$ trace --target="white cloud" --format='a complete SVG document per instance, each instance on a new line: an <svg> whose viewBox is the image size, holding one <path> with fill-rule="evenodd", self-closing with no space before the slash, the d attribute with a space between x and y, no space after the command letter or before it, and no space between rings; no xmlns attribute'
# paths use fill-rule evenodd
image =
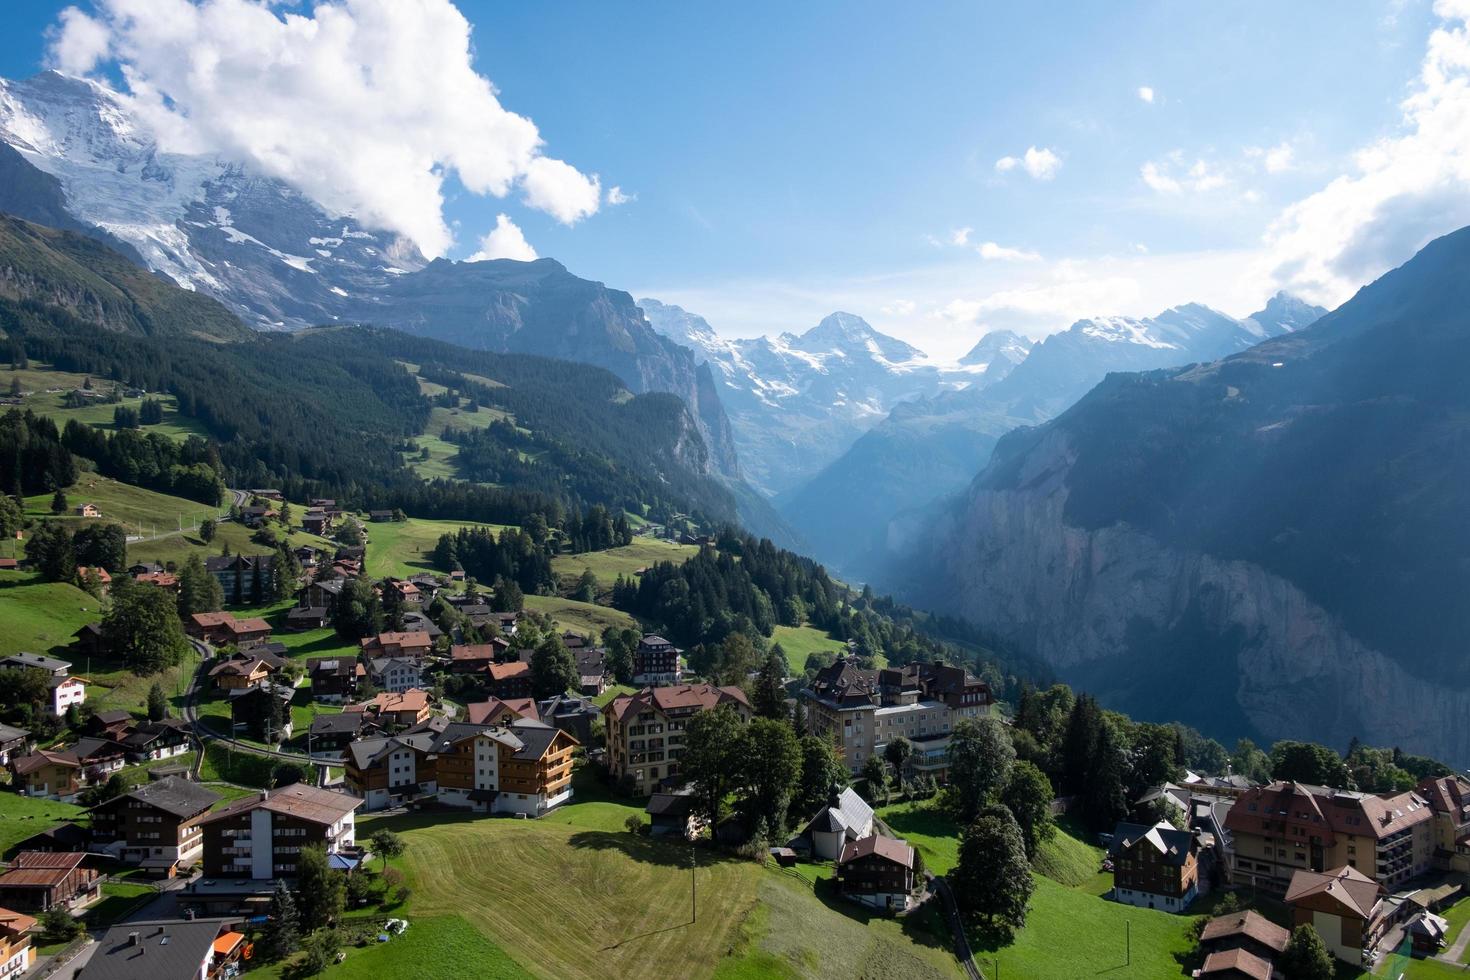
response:
<svg viewBox="0 0 1470 980"><path fill-rule="evenodd" d="M1178 181L1164 173L1159 164L1150 161L1144 163L1140 171L1141 177L1147 186L1159 193L1176 194L1181 192L1182 186Z"/></svg>
<svg viewBox="0 0 1470 980"><path fill-rule="evenodd" d="M622 190L620 186L614 185L609 187L606 193L606 203L610 206L616 206L635 201L637 200L637 195L626 193Z"/></svg>
<svg viewBox="0 0 1470 980"><path fill-rule="evenodd" d="M473 262L494 259L514 259L520 261L532 261L538 257L536 250L527 242L522 231L505 213L497 215L496 227L481 238L478 251L467 260Z"/></svg>
<svg viewBox="0 0 1470 980"><path fill-rule="evenodd" d="M1168 195L1179 195L1186 191L1204 193L1226 187L1231 179L1221 170L1202 159L1197 159L1191 164L1185 167L1183 153L1177 150L1167 155L1163 161L1146 161L1140 169L1140 176L1146 186L1158 193Z"/></svg>
<svg viewBox="0 0 1470 980"><path fill-rule="evenodd" d="M1041 257L1037 252L1015 248L1002 246L994 242L984 242L977 247L978 254L985 260L1014 261L1038 261Z"/></svg>
<svg viewBox="0 0 1470 980"><path fill-rule="evenodd" d="M59 24L48 33L51 40L51 55L56 67L69 74L82 75L89 73L107 56L110 43L110 31L106 26L75 7L67 7L59 14Z"/></svg>
<svg viewBox="0 0 1470 980"><path fill-rule="evenodd" d="M995 170L999 173L1007 173L1019 167L1024 169L1028 175L1035 179L1045 181L1053 178L1062 165L1062 161L1059 155L1049 148L1038 148L1032 145L1022 157L1006 156L998 159L995 164Z"/></svg>
<svg viewBox="0 0 1470 980"><path fill-rule="evenodd" d="M1139 99L1146 103L1152 104L1155 100L1155 90L1149 86L1140 86L1137 90L1137 95Z"/></svg>
<svg viewBox="0 0 1470 980"><path fill-rule="evenodd" d="M50 58L62 70L88 72L114 59L138 113L153 127L164 150L213 153L245 162L295 185L326 208L410 237L430 256L445 253L454 239L442 216L445 180L453 174L472 194L505 197L519 189L527 203L569 224L597 211L601 196L599 180L545 155L535 123L502 107L493 84L473 68L469 23L450 0L321 0L306 15L269 0L95 0L96 17L65 10L52 36Z"/></svg>
<svg viewBox="0 0 1470 980"><path fill-rule="evenodd" d="M964 246L968 244L973 228L967 226L953 230L950 234L949 239L950 244L956 246Z"/></svg>
<svg viewBox="0 0 1470 980"><path fill-rule="evenodd" d="M1444 20L1430 35L1415 91L1402 103L1403 134L1371 143L1354 154L1354 170L1331 181L1325 188L1286 208L1265 235L1266 252L1261 271L1275 283L1325 305L1337 305L1363 284L1402 262L1433 238L1470 223L1470 25L1470 0L1437 0L1433 11Z"/></svg>
<svg viewBox="0 0 1470 980"><path fill-rule="evenodd" d="M917 310L917 305L914 301L906 299L898 299L881 307L879 311L888 316L906 317L911 315Z"/></svg>
<svg viewBox="0 0 1470 980"><path fill-rule="evenodd" d="M1284 142L1264 152L1264 167L1268 173L1276 174L1292 170L1295 164L1293 148L1289 142Z"/></svg>

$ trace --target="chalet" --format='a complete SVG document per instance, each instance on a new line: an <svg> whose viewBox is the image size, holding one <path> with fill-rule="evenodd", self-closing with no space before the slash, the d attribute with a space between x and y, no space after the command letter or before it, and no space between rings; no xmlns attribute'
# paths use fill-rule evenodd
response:
<svg viewBox="0 0 1470 980"><path fill-rule="evenodd" d="M681 678L680 651L666 639L656 634L647 634L641 638L634 656L634 683L641 685L664 685L677 684Z"/></svg>
<svg viewBox="0 0 1470 980"><path fill-rule="evenodd" d="M249 955L250 945L245 934L239 930L239 918L235 917L131 921L114 926L98 941L95 952L76 976L80 980L215 980L239 975L241 961Z"/></svg>
<svg viewBox="0 0 1470 980"><path fill-rule="evenodd" d="M206 570L220 582L226 601L236 603L260 603L268 600L274 565L274 554L251 555L213 556L205 559Z"/></svg>
<svg viewBox="0 0 1470 980"><path fill-rule="evenodd" d="M1273 980L1279 975L1274 966L1273 961L1243 948L1233 948L1207 954L1201 967L1193 976L1202 980Z"/></svg>
<svg viewBox="0 0 1470 980"><path fill-rule="evenodd" d="M1360 966L1365 952L1372 953L1391 924L1392 908L1381 885L1355 868L1344 866L1325 872L1299 870L1294 873L1286 891L1285 900L1291 909L1293 926L1310 924L1314 926L1333 956L1355 966Z"/></svg>
<svg viewBox="0 0 1470 980"><path fill-rule="evenodd" d="M273 631L268 622L261 618L236 619L232 617L224 625L228 643L232 643L238 647L246 647L267 640Z"/></svg>
<svg viewBox="0 0 1470 980"><path fill-rule="evenodd" d="M15 571L19 569L19 561L11 557L0 557L0 571Z"/></svg>
<svg viewBox="0 0 1470 980"><path fill-rule="evenodd" d="M181 719L166 718L153 721L148 721L139 725L122 739L122 743L130 759L137 762L154 761L173 757L187 752L191 747L191 737L188 723Z"/></svg>
<svg viewBox="0 0 1470 980"><path fill-rule="evenodd" d="M1232 969L1240 970L1243 963L1245 976L1254 976L1258 974L1265 980L1270 980L1272 969L1288 945L1290 932L1254 911L1248 910L1214 918L1206 923L1200 935L1199 948L1206 957L1207 965L1215 956L1215 972L1200 975L1228 978ZM1237 950L1251 959L1245 960L1239 955L1228 955ZM1262 973L1256 966L1256 962L1265 964L1266 969Z"/></svg>
<svg viewBox="0 0 1470 980"><path fill-rule="evenodd" d="M350 743L360 738L373 737L381 732L375 717L365 712L345 712L322 714L313 719L308 730L308 750L311 755L342 753Z"/></svg>
<svg viewBox="0 0 1470 980"><path fill-rule="evenodd" d="M352 700L356 695L358 685L366 676L366 668L358 661L349 657L332 657L328 658L311 658L307 660L305 672L313 699L327 703L340 704Z"/></svg>
<svg viewBox="0 0 1470 980"><path fill-rule="evenodd" d="M163 564L157 562L139 561L129 566L127 569L128 574L135 577L139 575L160 573L167 570Z"/></svg>
<svg viewBox="0 0 1470 980"><path fill-rule="evenodd" d="M395 657L382 657L370 660L366 665L367 674L375 686L390 693L400 693L424 686L422 661Z"/></svg>
<svg viewBox="0 0 1470 980"><path fill-rule="evenodd" d="M240 509L240 519L247 527L256 528L261 526L268 521L279 517L279 511L267 505L250 505Z"/></svg>
<svg viewBox="0 0 1470 980"><path fill-rule="evenodd" d="M31 732L27 730L0 723L0 766L8 767L12 758L21 756L28 752L32 743ZM3 974L0 974L0 980L3 980Z"/></svg>
<svg viewBox="0 0 1470 980"><path fill-rule="evenodd" d="M54 676L47 681L51 692L52 712L59 716L64 715L69 707L83 704L86 699L86 686L88 682L82 678L71 676L58 677Z"/></svg>
<svg viewBox="0 0 1470 980"><path fill-rule="evenodd" d="M89 737L78 740L70 749L82 764L84 781L89 784L101 783L109 775L122 769L126 763L126 748L120 743L112 739Z"/></svg>
<svg viewBox="0 0 1470 980"><path fill-rule="evenodd" d="M95 713L83 724L83 731L89 736L120 741L134 729L134 720L131 712L121 709L107 709Z"/></svg>
<svg viewBox="0 0 1470 980"><path fill-rule="evenodd" d="M583 744L591 744L594 723L601 717L601 711L594 702L585 697L560 694L541 701L536 707L540 720L566 732Z"/></svg>
<svg viewBox="0 0 1470 980"><path fill-rule="evenodd" d="M94 846L125 862L172 877L179 867L193 864L201 858L203 842L200 820L221 798L218 794L187 779L173 777L142 785L93 808L90 812Z"/></svg>
<svg viewBox="0 0 1470 980"><path fill-rule="evenodd" d="M0 669L14 669L19 670L34 669L46 672L51 695L51 711L57 715L63 715L70 706L84 704L86 698L85 679L69 676L71 662L36 654L22 652L0 657Z"/></svg>
<svg viewBox="0 0 1470 980"><path fill-rule="evenodd" d="M104 634L100 623L89 623L79 628L73 635L72 645L80 656L89 656L103 657L111 655L111 647Z"/></svg>
<svg viewBox="0 0 1470 980"><path fill-rule="evenodd" d="M278 671L274 665L263 657L246 653L237 653L220 661L208 672L217 690L228 691L253 687L270 678Z"/></svg>
<svg viewBox="0 0 1470 980"><path fill-rule="evenodd" d="M752 713L745 693L738 686L718 687L708 684L684 685L645 688L633 694L616 697L603 707L610 775L639 795L647 795L659 788L662 780L677 776L679 758L684 750L684 734L689 718L700 712L729 705L743 722L748 722Z"/></svg>
<svg viewBox="0 0 1470 980"><path fill-rule="evenodd" d="M325 606L297 606L288 611L285 618L286 628L292 631L301 631L319 629L329 624L330 620L329 608Z"/></svg>
<svg viewBox="0 0 1470 980"><path fill-rule="evenodd" d="M265 489L253 489L246 491L250 498L259 498L278 502L284 502L284 494L279 489L267 488Z"/></svg>
<svg viewBox="0 0 1470 980"><path fill-rule="evenodd" d="M450 669L452 673L459 674L480 673L499 660L501 651L509 647L503 640L501 645L488 643L484 644L457 644L450 647Z"/></svg>
<svg viewBox="0 0 1470 980"><path fill-rule="evenodd" d="M373 659L389 657L404 659L420 660L429 656L432 651L432 641L426 632L385 632L360 640L360 654L365 661Z"/></svg>
<svg viewBox="0 0 1470 980"><path fill-rule="evenodd" d="M529 698L533 693L530 663L518 660L514 662L493 664L486 668L486 686L493 695L502 699Z"/></svg>
<svg viewBox="0 0 1470 980"><path fill-rule="evenodd" d="M1434 812L1428 800L1414 792L1379 795L1280 781L1242 793L1231 805L1224 825L1233 842L1232 879L1236 885L1258 888L1279 897L1298 870L1321 872L1326 868L1349 866L1391 889L1431 869L1435 850Z"/></svg>
<svg viewBox="0 0 1470 980"><path fill-rule="evenodd" d="M78 505L74 509L74 515L78 517L87 518L101 518L103 515L99 507L92 503L83 503Z"/></svg>
<svg viewBox="0 0 1470 980"><path fill-rule="evenodd" d="M871 836L874 832L874 810L854 790L849 787L833 793L828 803L808 823L801 836L809 841L813 857L828 861L838 860L847 844Z"/></svg>
<svg viewBox="0 0 1470 980"><path fill-rule="evenodd" d="M12 850L17 851L69 852L84 851L90 842L91 836L89 830L74 822L67 822L28 837L15 846Z"/></svg>
<svg viewBox="0 0 1470 980"><path fill-rule="evenodd" d="M914 887L915 851L905 841L874 834L845 844L837 863L835 878L839 892L851 900L872 908L901 912L908 907Z"/></svg>
<svg viewBox="0 0 1470 980"><path fill-rule="evenodd" d="M113 578L106 568L99 566L78 566L76 574L76 584L85 590L89 581L96 583L100 594L104 597L109 593Z"/></svg>
<svg viewBox="0 0 1470 980"><path fill-rule="evenodd" d="M334 557L337 560L342 560L360 562L365 561L366 551L365 545L341 545L337 547Z"/></svg>
<svg viewBox="0 0 1470 980"><path fill-rule="evenodd" d="M1114 863L1114 899L1125 904L1173 912L1183 912L1199 894L1199 846L1195 833L1175 829L1171 824L1162 821L1152 826L1119 822L1114 831L1111 857Z"/></svg>
<svg viewBox="0 0 1470 980"><path fill-rule="evenodd" d="M67 677L73 665L69 662L41 655L23 652L0 657L0 669L37 669L42 670L52 677L61 678Z"/></svg>
<svg viewBox="0 0 1470 980"><path fill-rule="evenodd" d="M278 672L286 668L290 660L291 650L285 643L264 638L243 639L237 648L237 655L261 658Z"/></svg>
<svg viewBox="0 0 1470 980"><path fill-rule="evenodd" d="M344 786L348 792L362 799L364 811L373 811L433 796L435 791L434 752L439 736L432 729L360 739L347 744L344 754Z"/></svg>
<svg viewBox="0 0 1470 980"><path fill-rule="evenodd" d="M1439 955L1447 943L1449 924L1445 918L1427 911L1423 911L1415 915L1405 926L1405 931L1410 938L1412 955L1419 958L1426 958Z"/></svg>
<svg viewBox="0 0 1470 980"><path fill-rule="evenodd" d="M55 908L72 911L88 905L100 896L100 884L97 871L84 865L86 854L78 852L41 852L21 851L15 855L8 869L0 874L0 902L5 908L28 912L45 912Z"/></svg>
<svg viewBox="0 0 1470 980"><path fill-rule="evenodd" d="M313 498L308 501L309 508L314 509L320 509L332 513L340 514L340 510L335 499L327 498Z"/></svg>
<svg viewBox="0 0 1470 980"><path fill-rule="evenodd" d="M203 863L205 876L258 879L295 878L299 854L304 847L321 845L332 855L355 844L355 812L363 801L349 795L298 783L239 799L203 817Z"/></svg>
<svg viewBox="0 0 1470 980"><path fill-rule="evenodd" d="M225 625L234 621L233 614L226 612L214 612L192 613L185 622L185 630L188 635L213 645L223 645L230 642L231 634Z"/></svg>
<svg viewBox="0 0 1470 980"><path fill-rule="evenodd" d="M319 509L307 509L302 516L302 529L309 533L320 536L324 536L330 531L333 519L326 511Z"/></svg>
<svg viewBox="0 0 1470 980"><path fill-rule="evenodd" d="M403 613L403 622L404 630L408 632L422 632L428 635L432 642L444 634L428 615L420 611L408 610ZM420 587L421 601L425 595L425 591Z"/></svg>
<svg viewBox="0 0 1470 980"><path fill-rule="evenodd" d="M31 943L30 934L38 924L36 918L5 908L0 908L0 980L18 980L30 971L35 962L35 951Z"/></svg>
<svg viewBox="0 0 1470 980"><path fill-rule="evenodd" d="M600 696L606 689L608 679L605 663L606 652L603 647L583 646L570 649L577 663L579 679L579 694L592 697Z"/></svg>
<svg viewBox="0 0 1470 980"><path fill-rule="evenodd" d="M344 577L316 578L303 589L300 595L299 603L302 607L332 609L338 601L347 581Z"/></svg>
<svg viewBox="0 0 1470 980"><path fill-rule="evenodd" d="M12 758L10 764L14 785L20 786L26 795L71 802L84 786L82 764L74 752L67 750L57 751L37 749L30 753Z"/></svg>
<svg viewBox="0 0 1470 980"><path fill-rule="evenodd" d="M658 792L651 795L645 808L650 820L650 835L655 837L674 836L691 841L697 838L708 822L699 815L696 799L689 791L675 792Z"/></svg>
<svg viewBox="0 0 1470 980"><path fill-rule="evenodd" d="M487 701L466 705L466 716L469 723L479 725L497 725L504 726L520 720L541 720L537 704L531 698L509 699L492 698Z"/></svg>
<svg viewBox="0 0 1470 980"><path fill-rule="evenodd" d="M413 727L428 720L430 716L430 698L427 692L416 688L400 693L381 692L370 701L347 705L343 710L349 712L365 712L375 717L380 724L387 726Z"/></svg>
<svg viewBox="0 0 1470 980"><path fill-rule="evenodd" d="M376 523L382 523L391 522L395 519L393 510L371 510L369 513L369 521Z"/></svg>
<svg viewBox="0 0 1470 980"><path fill-rule="evenodd" d="M134 576L134 582L150 585L164 590L173 594L177 594L179 590L179 582L177 577L174 573L166 572L155 572Z"/></svg>

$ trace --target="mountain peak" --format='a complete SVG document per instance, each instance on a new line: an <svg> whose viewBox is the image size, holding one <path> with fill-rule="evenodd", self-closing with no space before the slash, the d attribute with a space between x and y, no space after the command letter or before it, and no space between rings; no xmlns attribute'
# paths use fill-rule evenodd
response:
<svg viewBox="0 0 1470 980"><path fill-rule="evenodd" d="M812 354L833 353L847 355L876 356L891 362L902 362L924 357L921 351L897 339L878 332L860 316L838 311L825 317L815 326L799 336L783 335L789 346Z"/></svg>
<svg viewBox="0 0 1470 980"><path fill-rule="evenodd" d="M1283 290L1273 294L1262 310L1251 315L1246 322L1260 326L1261 336L1269 338L1300 330L1310 325L1327 313L1324 308L1309 303Z"/></svg>
<svg viewBox="0 0 1470 980"><path fill-rule="evenodd" d="M1017 364L1029 353L1035 342L1010 330L1001 329L988 332L960 359L960 363L966 365L987 365L999 358L1006 358Z"/></svg>

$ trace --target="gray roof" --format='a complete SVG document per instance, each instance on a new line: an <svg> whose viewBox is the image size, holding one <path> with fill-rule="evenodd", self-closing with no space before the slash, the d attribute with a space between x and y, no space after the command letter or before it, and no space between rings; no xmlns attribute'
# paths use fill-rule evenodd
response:
<svg viewBox="0 0 1470 980"><path fill-rule="evenodd" d="M221 931L238 923L238 918L217 919L130 921L112 927L100 941L93 956L77 975L85 980L182 980L198 976L203 962ZM139 938L136 946L132 944L130 937L135 932Z"/></svg>
<svg viewBox="0 0 1470 980"><path fill-rule="evenodd" d="M0 658L0 666L9 667L26 667L42 669L52 672L71 669L72 663L38 654L22 652Z"/></svg>
<svg viewBox="0 0 1470 980"><path fill-rule="evenodd" d="M29 737L31 733L30 731L3 724L0 724L0 743L8 742Z"/></svg>
<svg viewBox="0 0 1470 980"><path fill-rule="evenodd" d="M1183 865L1193 851L1196 842L1194 834L1189 831L1181 831L1164 822L1151 826L1121 822L1115 827L1112 851L1114 855L1125 849L1130 849L1135 846L1148 846L1161 856L1163 863L1173 865Z"/></svg>
<svg viewBox="0 0 1470 980"><path fill-rule="evenodd" d="M144 784L114 800L101 805L105 807L114 804L116 800L129 799L142 801L182 819L187 819L207 810L223 797L198 784L176 776Z"/></svg>
<svg viewBox="0 0 1470 980"><path fill-rule="evenodd" d="M312 735L331 734L357 734L368 720L365 712L337 712L317 715L311 722L309 730Z"/></svg>

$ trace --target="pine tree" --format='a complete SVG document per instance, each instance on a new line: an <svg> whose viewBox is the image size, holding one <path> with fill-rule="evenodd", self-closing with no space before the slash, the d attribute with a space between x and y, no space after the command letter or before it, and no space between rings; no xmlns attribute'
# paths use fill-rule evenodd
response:
<svg viewBox="0 0 1470 980"><path fill-rule="evenodd" d="M1288 980L1331 980L1335 975L1334 961L1319 933L1311 924L1301 924L1293 930L1287 947L1280 958L1280 965Z"/></svg>
<svg viewBox="0 0 1470 980"><path fill-rule="evenodd" d="M285 880L277 879L269 910L269 916L261 942L264 959L269 962L275 962L286 958L298 949L300 937L300 918L296 903Z"/></svg>
<svg viewBox="0 0 1470 980"><path fill-rule="evenodd" d="M784 684L787 665L779 645L775 645L768 653L763 662L753 687L753 705L757 714L763 717L773 719L786 717L786 690Z"/></svg>
<svg viewBox="0 0 1470 980"><path fill-rule="evenodd" d="M66 513L69 507L68 498L63 488L57 487L51 500L50 509L52 513L58 515Z"/></svg>
<svg viewBox="0 0 1470 980"><path fill-rule="evenodd" d="M155 682L151 685L147 695L147 716L150 721L158 721L168 717L168 702L161 685Z"/></svg>
<svg viewBox="0 0 1470 980"><path fill-rule="evenodd" d="M325 848L319 844L302 848L298 856L297 877L297 899L303 928L314 930L325 927L341 913L345 899L345 890L341 872L330 869Z"/></svg>

